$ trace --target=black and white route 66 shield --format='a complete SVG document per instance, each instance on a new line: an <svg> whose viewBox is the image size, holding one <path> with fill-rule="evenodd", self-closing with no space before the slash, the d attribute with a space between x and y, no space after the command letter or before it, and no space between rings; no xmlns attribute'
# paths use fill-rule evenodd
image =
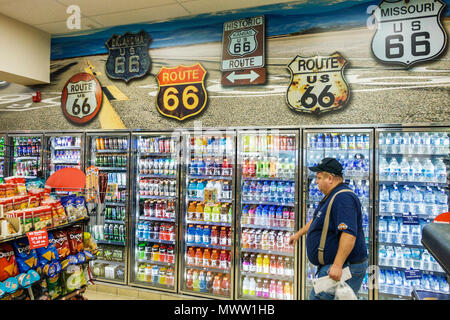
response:
<svg viewBox="0 0 450 320"><path fill-rule="evenodd" d="M431 60L439 56L444 50L447 44L447 35L440 21L440 16L445 6L441 0L402 0L392 1L383 0L374 11L373 14L377 22L377 29L372 41L372 49L374 56L383 62L390 63L395 63L403 65L407 68L416 63Z"/></svg>
<svg viewBox="0 0 450 320"><path fill-rule="evenodd" d="M230 41L228 48L228 54L235 56L242 56L247 55L254 52L257 48L257 44L256 37L257 31L252 28L248 28L250 29L238 30L233 32L229 35Z"/></svg>

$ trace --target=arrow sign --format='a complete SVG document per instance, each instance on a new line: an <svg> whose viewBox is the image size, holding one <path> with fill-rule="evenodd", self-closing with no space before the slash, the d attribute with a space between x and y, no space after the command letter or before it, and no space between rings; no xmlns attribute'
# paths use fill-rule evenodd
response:
<svg viewBox="0 0 450 320"><path fill-rule="evenodd" d="M258 69L253 69L249 71L247 70L241 70L229 72L224 72L222 76L222 85L229 85L227 86L238 85L261 84L265 83L266 75L265 68L256 68Z"/></svg>

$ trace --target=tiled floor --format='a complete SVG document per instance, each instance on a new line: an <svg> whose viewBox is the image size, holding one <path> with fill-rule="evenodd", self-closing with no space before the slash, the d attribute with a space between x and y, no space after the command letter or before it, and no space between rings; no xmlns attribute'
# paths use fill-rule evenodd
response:
<svg viewBox="0 0 450 320"><path fill-rule="evenodd" d="M89 290L84 293L84 297L85 297L89 300L144 300L138 298L125 296L121 296L109 294L101 292L94 292Z"/></svg>

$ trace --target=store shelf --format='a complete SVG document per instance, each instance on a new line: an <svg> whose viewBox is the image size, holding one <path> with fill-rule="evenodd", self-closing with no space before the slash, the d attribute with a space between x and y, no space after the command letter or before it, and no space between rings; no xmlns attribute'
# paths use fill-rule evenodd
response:
<svg viewBox="0 0 450 320"><path fill-rule="evenodd" d="M34 156L20 156L14 157L14 160L18 161L25 160L35 160L40 158L40 155L36 155Z"/></svg>
<svg viewBox="0 0 450 320"><path fill-rule="evenodd" d="M80 165L80 164L79 160L51 160L53 165L58 164L65 164Z"/></svg>
<svg viewBox="0 0 450 320"><path fill-rule="evenodd" d="M243 175L242 180L249 181L272 181L291 182L295 182L295 177L291 178L287 178L285 177L281 178L275 177L244 177Z"/></svg>
<svg viewBox="0 0 450 320"><path fill-rule="evenodd" d="M85 292L87 288L87 285L83 286L81 288L74 291L65 295L59 297L55 300L68 300L79 294L81 294Z"/></svg>
<svg viewBox="0 0 450 320"><path fill-rule="evenodd" d="M98 167L97 166L98 170L103 171L127 171L127 167Z"/></svg>
<svg viewBox="0 0 450 320"><path fill-rule="evenodd" d="M142 263L146 263L159 265L164 266L173 266L176 264L174 263L164 262L151 260L145 259L136 259L137 262Z"/></svg>
<svg viewBox="0 0 450 320"><path fill-rule="evenodd" d="M403 213L383 212L379 212L379 214L377 215L384 217L394 217L399 218L403 217ZM437 216L435 215L418 215L419 219L426 220L435 220L433 219Z"/></svg>
<svg viewBox="0 0 450 320"><path fill-rule="evenodd" d="M266 274L260 273L242 272L243 271L240 272L241 276L247 276L251 277L260 278L271 280L276 280L293 282L294 280L294 276L287 276L283 275L283 276L275 274Z"/></svg>
<svg viewBox="0 0 450 320"><path fill-rule="evenodd" d="M345 154L362 153L369 153L370 151L370 149L343 149L323 148L317 149L309 148L308 146L308 152L315 153L333 153L337 154L341 153Z"/></svg>
<svg viewBox="0 0 450 320"><path fill-rule="evenodd" d="M256 296L246 295L242 295L240 296L244 299L251 300L271 300L271 301L273 300L288 301L284 299L269 298L265 298L262 296L258 296L254 295Z"/></svg>
<svg viewBox="0 0 450 320"><path fill-rule="evenodd" d="M275 202L259 201L241 201L242 206L243 205L247 204L254 205L269 205L282 206L291 207L295 207L295 204L293 203Z"/></svg>
<svg viewBox="0 0 450 320"><path fill-rule="evenodd" d="M107 263L107 264L116 265L124 266L125 264L125 262L123 261L115 261L103 259L95 259L90 261L94 262Z"/></svg>
<svg viewBox="0 0 450 320"><path fill-rule="evenodd" d="M297 152L297 150L274 150L268 151L269 150L265 151L241 151L240 154L242 156L259 156L264 155L269 157L274 156L278 156L283 157L283 154L287 154L292 155L292 154Z"/></svg>
<svg viewBox="0 0 450 320"><path fill-rule="evenodd" d="M214 249L223 250L230 250L234 247L231 246L217 245L206 244L200 243L186 243L186 247L197 247Z"/></svg>
<svg viewBox="0 0 450 320"><path fill-rule="evenodd" d="M125 221L113 220L104 220L104 223L118 224L125 225L126 223Z"/></svg>
<svg viewBox="0 0 450 320"><path fill-rule="evenodd" d="M206 267L199 266L186 264L185 266L186 270L187 268L201 270L205 271L218 272L228 274L231 272L230 269L227 268L227 269L220 268Z"/></svg>
<svg viewBox="0 0 450 320"><path fill-rule="evenodd" d="M52 146L51 149L56 150L79 150L82 148L79 146Z"/></svg>
<svg viewBox="0 0 450 320"><path fill-rule="evenodd" d="M241 227L244 228L262 229L278 231L294 231L296 230L292 227L288 227L272 226L263 225L247 224L242 224Z"/></svg>
<svg viewBox="0 0 450 320"><path fill-rule="evenodd" d="M169 157L173 158L177 156L177 154L175 153L170 153L152 152L142 152L137 154L139 155L137 156L142 157L146 156L157 157Z"/></svg>
<svg viewBox="0 0 450 320"><path fill-rule="evenodd" d="M425 158L434 157L447 157L449 153L411 153L407 151L403 152L404 153L396 152L387 152L386 150L380 149L379 148L379 153L381 156L396 157L412 157L410 158L419 157L427 157Z"/></svg>
<svg viewBox="0 0 450 320"><path fill-rule="evenodd" d="M167 179L177 179L177 175L176 174L172 175L167 175L149 174L138 174L139 178L150 178ZM139 180L138 178L137 181Z"/></svg>
<svg viewBox="0 0 450 320"><path fill-rule="evenodd" d="M123 207L127 205L123 202L113 202L107 201L103 204L105 204L105 206L123 206Z"/></svg>
<svg viewBox="0 0 450 320"><path fill-rule="evenodd" d="M46 227L47 231L53 231L65 228L79 224L89 222L89 217L85 218L83 218L78 220L67 223L63 225L47 228ZM0 239L0 243L8 242L11 241L26 237L28 236L25 234L21 234L23 235L18 235L13 237L1 238Z"/></svg>
<svg viewBox="0 0 450 320"><path fill-rule="evenodd" d="M207 225L225 227L230 227L232 226L231 223L206 221L200 221L190 220L186 220L185 223L186 225L190 224L201 225Z"/></svg>
<svg viewBox="0 0 450 320"><path fill-rule="evenodd" d="M175 196L161 196L143 195L139 195L140 199L145 199L162 200L176 200L177 197Z"/></svg>
<svg viewBox="0 0 450 320"><path fill-rule="evenodd" d="M379 185L383 184L387 186L391 186L396 184L398 185L413 186L434 187L448 188L450 186L446 183L430 182L406 181L401 181L397 180L395 181L379 180Z"/></svg>
<svg viewBox="0 0 450 320"><path fill-rule="evenodd" d="M156 239L150 239L138 238L137 240L140 242L155 243L160 244L164 244L175 245L175 241L171 241Z"/></svg>
<svg viewBox="0 0 450 320"><path fill-rule="evenodd" d="M100 240L96 240L97 242L97 244L111 245L124 246L125 246L125 243L124 242L116 241Z"/></svg>
<svg viewBox="0 0 450 320"><path fill-rule="evenodd" d="M423 274L438 276L442 276L444 277L446 276L446 272L445 271L439 272L441 271L436 271L424 270L420 268L414 268L412 269L419 270ZM403 271L410 269L408 268L394 266L384 265L379 265L380 270L381 269L388 270L396 271L395 270Z"/></svg>
<svg viewBox="0 0 450 320"><path fill-rule="evenodd" d="M270 254L277 255L285 256L290 257L294 257L294 251L288 252L283 251L267 250L258 249L242 248L241 246L241 252L254 253Z"/></svg>
<svg viewBox="0 0 450 320"><path fill-rule="evenodd" d="M92 152L96 153L100 153L102 154L105 153L128 153L128 150L118 149L105 149L101 150L96 150Z"/></svg>
<svg viewBox="0 0 450 320"><path fill-rule="evenodd" d="M174 223L176 222L175 218L162 218L152 217L140 216L137 218L141 221L149 221L166 222Z"/></svg>
<svg viewBox="0 0 450 320"><path fill-rule="evenodd" d="M411 248L424 249L423 245L415 245L411 244L397 243L383 242L379 242L379 245L388 246L397 246ZM397 234L400 239L402 236L401 234ZM422 235L417 235L420 236Z"/></svg>
<svg viewBox="0 0 450 320"><path fill-rule="evenodd" d="M214 180L231 180L234 178L231 176L226 176L208 175L188 175L188 179L190 180L193 179L197 179Z"/></svg>
<svg viewBox="0 0 450 320"><path fill-rule="evenodd" d="M233 201L234 200L226 199L219 199L213 202L206 201L204 198L195 198L189 197L191 198L187 198L187 201L206 202L204 203L211 204L215 204L228 203L232 203Z"/></svg>

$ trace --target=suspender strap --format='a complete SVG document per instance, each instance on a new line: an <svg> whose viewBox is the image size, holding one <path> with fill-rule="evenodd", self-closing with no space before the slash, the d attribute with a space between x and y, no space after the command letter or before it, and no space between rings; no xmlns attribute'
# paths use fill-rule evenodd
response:
<svg viewBox="0 0 450 320"><path fill-rule="evenodd" d="M325 215L323 227L318 250L318 258L320 265L325 265L324 260L324 249L328 230L330 214L333 202L335 197L339 194L345 192L353 192L350 190L340 190L334 194L329 203L326 211L326 215Z"/></svg>

